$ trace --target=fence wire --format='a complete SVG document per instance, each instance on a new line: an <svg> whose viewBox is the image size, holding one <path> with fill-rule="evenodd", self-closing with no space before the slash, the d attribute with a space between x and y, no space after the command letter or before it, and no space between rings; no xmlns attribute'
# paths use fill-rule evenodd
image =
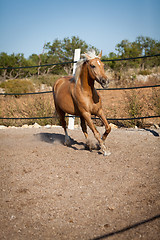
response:
<svg viewBox="0 0 160 240"><path fill-rule="evenodd" d="M59 65L71 64L72 63L77 63L77 61L69 61L67 62L62 62L50 64L37 65L33 66L27 66L11 67L13 66L7 67L0 67L0 70L4 70L19 69L34 68L43 67L47 67ZM160 54L156 54L154 55L147 55L136 57L125 58L115 59L110 59L102 60L102 62L118 61L134 60L139 59L149 58L156 57L160 56Z"/></svg>
<svg viewBox="0 0 160 240"><path fill-rule="evenodd" d="M59 118L56 116L50 116L46 117L31 117L33 118L25 117L27 118L19 117L15 118L11 117L6 117L4 118L0 117L0 120L35 120L46 119ZM138 117L122 118L107 118L108 121L119 121L123 120L121 121L126 120L138 120L143 119L156 118L160 117L160 115L156 115L154 116L146 116ZM92 117L93 120L100 119L97 117ZM67 115L68 116L64 116L67 118L71 117ZM76 116L74 117L78 118L80 117Z"/></svg>
<svg viewBox="0 0 160 240"><path fill-rule="evenodd" d="M72 61L68 62L62 62L51 64L38 65L34 66L15 67L0 67L0 70L11 69L18 69L27 68L42 67L58 65L63 64L75 63L78 61ZM0 117L0 120L25 120L48 119L57 118L57 116L50 116L46 117L31 117L33 118L25 117L27 118L20 117L16 118L10 117L3 117L5 118ZM152 85L135 87L131 87L123 88L125 87L117 88L107 88L105 89L99 88L96 90L127 90L134 89L151 88L160 87L160 84L156 84L158 85ZM151 118L159 118L160 116L160 115L157 115L153 116L147 116L139 117L121 118L107 118L107 120L112 121L116 121L131 120L135 120ZM156 57L160 56L160 54L154 54L156 55L152 55L144 56L119 59L112 59L102 60L103 62L116 61L120 61L133 60L147 58ZM44 91L46 92L41 92L23 93L0 93L0 95L5 95L3 96L11 95L9 96L13 95L17 96L18 95L25 95L42 94L51 93L54 91ZM98 119L100 118L95 117L92 117L92 119ZM66 117L68 117L67 115Z"/></svg>
<svg viewBox="0 0 160 240"><path fill-rule="evenodd" d="M125 87L117 88L97 88L96 90L102 91L107 90L125 90L138 89L149 88L153 88L160 87L160 84L156 84L158 85L151 85L143 86L131 87L127 87L123 88ZM22 95L35 95L33 94L37 95L40 94L53 93L53 91L46 91L42 92L38 92L22 93L0 93L0 95L4 95L5 96L9 95L11 96L15 95L13 96Z"/></svg>

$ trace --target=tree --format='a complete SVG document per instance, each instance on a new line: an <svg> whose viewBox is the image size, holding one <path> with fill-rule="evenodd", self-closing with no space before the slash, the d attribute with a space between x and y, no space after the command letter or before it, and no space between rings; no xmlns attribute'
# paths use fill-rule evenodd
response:
<svg viewBox="0 0 160 240"><path fill-rule="evenodd" d="M127 40L123 40L118 44L116 46L116 50L118 53L118 57L125 58L136 57L141 56L141 50L138 45L134 42L130 42ZM137 67L139 63L139 61L137 60L135 61L126 61L122 63L123 65L123 67Z"/></svg>
<svg viewBox="0 0 160 240"><path fill-rule="evenodd" d="M116 51L118 52L118 56L124 58L132 57L136 57L146 55L152 55L156 54L160 52L160 42L148 37L138 36L135 41L131 42L130 42L127 40L123 40L118 44L116 46ZM129 61L124 63L123 67L138 67L140 63L142 68L151 67L152 67L160 64L160 59L158 58L153 58L151 59L144 59L133 61Z"/></svg>
<svg viewBox="0 0 160 240"><path fill-rule="evenodd" d="M15 54L7 55L6 53L2 52L0 55L0 65L3 67L7 68L11 67L15 67L28 66L28 61L24 58L24 54ZM7 79L15 79L19 77L25 77L27 74L29 70L27 69L23 69L23 71L20 67L19 69L8 69L0 70L0 74L3 78L4 80Z"/></svg>
<svg viewBox="0 0 160 240"><path fill-rule="evenodd" d="M96 48L92 46L87 44L86 42L82 40L77 36L73 36L70 38L65 38L62 40L55 39L52 44L49 42L46 44L45 49L48 50L48 55L54 57L55 59L55 61L64 62L73 61L74 53L75 49L80 48L82 53L92 48L94 48L97 52L97 49ZM65 64L64 66L64 70L68 73L66 74L71 74L72 68L73 68L73 64Z"/></svg>
<svg viewBox="0 0 160 240"><path fill-rule="evenodd" d="M135 43L140 50L141 51L141 55L154 55L158 53L160 53L160 41L157 41L149 37L146 37L140 36L136 38ZM160 58L156 57L158 58L146 59L142 59L141 62L142 68L151 67L153 67L157 65L160 65Z"/></svg>
<svg viewBox="0 0 160 240"><path fill-rule="evenodd" d="M38 55L33 53L27 60L24 56L24 54L14 54L9 55L4 52L0 53L0 67L14 67L29 66L42 65L63 62L73 62L74 52L76 48L80 48L82 53L83 53L93 48L96 52L97 55L99 51L94 46L88 45L85 41L81 39L77 36L73 36L70 38L64 38L63 40L55 39L52 44L49 42L44 45L42 53ZM146 55L152 55L160 53L160 42L148 37L138 36L135 41L131 42L127 40L123 40L117 44L115 49L116 53L112 52L107 56L103 56L103 60L108 59L124 58L141 56ZM5 69L1 69L0 72L1 79L5 80L8 79L13 79L31 76L36 74L41 75L49 73L60 74L71 74L72 72L73 64L65 64L61 65L33 68ZM115 61L109 62L105 62L105 66L111 68L115 71L120 72L122 69L132 67L137 67L141 65L142 70L148 67L160 66L160 57L156 57L154 58L147 58L130 61L121 61L117 62Z"/></svg>

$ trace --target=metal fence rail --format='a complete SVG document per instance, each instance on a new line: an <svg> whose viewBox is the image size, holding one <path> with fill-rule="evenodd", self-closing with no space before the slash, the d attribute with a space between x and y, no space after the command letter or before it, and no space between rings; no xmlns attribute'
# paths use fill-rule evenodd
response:
<svg viewBox="0 0 160 240"><path fill-rule="evenodd" d="M6 117L4 118L0 117L0 120L29 120L44 119L48 119L57 118L57 116L50 116L48 117L31 117L33 118L27 117L26 118L20 117L15 118L11 117ZM156 115L154 116L146 116L138 117L122 118L107 118L107 120L111 121L132 120L137 120L151 118L156 118L160 117L160 115ZM100 118L96 117L93 117L91 118L95 120ZM70 116L65 116L68 117ZM78 118L80 117L75 117Z"/></svg>
<svg viewBox="0 0 160 240"><path fill-rule="evenodd" d="M96 90L102 91L107 90L125 90L138 89L149 88L153 88L160 87L160 84L156 84L158 85L151 85L143 86L133 87L129 87L123 88L125 87L117 88L97 88ZM22 95L35 95L33 94L37 95L40 94L53 93L53 91L46 91L42 92L38 92L22 93L0 93L0 95L4 95L5 96L9 95L11 96L15 95L13 96Z"/></svg>
<svg viewBox="0 0 160 240"><path fill-rule="evenodd" d="M123 88L125 87L115 88L109 88L105 89L99 88L96 90L125 90L138 89L151 88L155 88L160 87L160 84L156 84L158 85L153 85L134 87L129 87ZM15 67L0 67L0 70L7 69L15 69L26 68L43 67L56 65L63 64L75 63L78 61L74 61L70 62L61 62L53 64L49 64L33 66ZM26 118L20 117L15 118L13 117L0 117L0 120L25 120L44 119L48 119L57 118L57 116L48 116L46 117L31 117L33 118L27 117ZM156 115L154 116L145 116L139 117L121 118L107 118L108 120L112 121L135 120L151 118L156 118L160 117L160 115ZM160 54L154 54L156 55L152 55L137 57L126 58L120 59L113 59L101 60L105 62L114 61L120 61L133 60L147 58L155 57L159 57L160 55ZM11 96L16 95L14 96L21 95L28 95L41 94L52 93L52 91L43 91L45 92L40 92L22 93L0 93L0 95L7 96ZM91 119L100 119L94 117ZM67 115L66 117L68 117Z"/></svg>
<svg viewBox="0 0 160 240"><path fill-rule="evenodd" d="M59 65L69 64L73 63L77 63L77 61L69 61L67 62L62 62L50 64L37 65L33 66L27 66L11 67L13 66L7 67L0 67L0 70L4 70L19 69L34 68L43 67L47 67ZM102 60L102 62L116 61L120 61L133 60L140 59L149 58L156 57L160 56L160 54L156 54L152 55L147 55L136 57L125 58L115 59L110 59Z"/></svg>

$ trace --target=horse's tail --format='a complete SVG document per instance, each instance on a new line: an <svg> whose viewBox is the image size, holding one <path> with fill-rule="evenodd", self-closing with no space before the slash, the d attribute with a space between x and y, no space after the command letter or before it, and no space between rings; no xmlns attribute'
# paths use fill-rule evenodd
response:
<svg viewBox="0 0 160 240"><path fill-rule="evenodd" d="M52 88L53 96L54 98L54 92L55 92L54 88L54 84Z"/></svg>

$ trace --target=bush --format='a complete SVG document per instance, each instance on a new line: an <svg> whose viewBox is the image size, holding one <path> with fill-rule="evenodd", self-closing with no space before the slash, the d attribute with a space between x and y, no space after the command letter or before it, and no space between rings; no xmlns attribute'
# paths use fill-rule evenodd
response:
<svg viewBox="0 0 160 240"><path fill-rule="evenodd" d="M42 84L46 84L44 85L50 86L52 87L54 83L57 79L61 77L61 75L58 75L49 74L45 75L37 77L38 76L32 77L32 79L33 83L37 85L38 86L40 86Z"/></svg>
<svg viewBox="0 0 160 240"><path fill-rule="evenodd" d="M138 93L137 95L134 91L130 92L129 94L129 92L126 94L127 102L126 104L127 110L128 113L130 118L142 117L141 116L143 107L143 103L140 101L139 97ZM134 119L136 120L131 120L127 123L131 126L136 126L134 125L141 126L142 124L143 123L139 120Z"/></svg>
<svg viewBox="0 0 160 240"><path fill-rule="evenodd" d="M9 80L4 82L0 84L0 87L4 89L6 93L20 93L35 92L35 89L33 83L27 80L23 79L24 80L16 79L14 80ZM16 95L16 97L18 96L20 95Z"/></svg>
<svg viewBox="0 0 160 240"><path fill-rule="evenodd" d="M141 75L150 75L152 72L149 70L140 70L139 73Z"/></svg>
<svg viewBox="0 0 160 240"><path fill-rule="evenodd" d="M159 88L158 90L154 88L152 90L152 103L155 109L155 113L158 115L160 115L160 92Z"/></svg>

